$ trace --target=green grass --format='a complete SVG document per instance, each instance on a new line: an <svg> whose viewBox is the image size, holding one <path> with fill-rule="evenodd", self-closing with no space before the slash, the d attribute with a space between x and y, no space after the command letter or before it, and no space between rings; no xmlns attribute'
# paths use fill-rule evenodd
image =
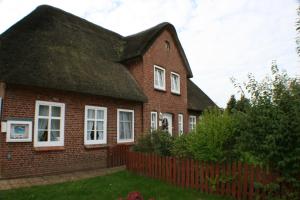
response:
<svg viewBox="0 0 300 200"><path fill-rule="evenodd" d="M116 200L120 197L126 197L129 191L139 191L143 196L145 200L151 197L155 198L155 200L173 200L177 199L190 200L224 200L228 198L203 194L197 191L188 189L182 189L160 181L136 175L126 171L122 171L110 175L77 181L51 185L41 186L37 186L26 188L12 190L0 191L0 200L52 200L52 199L59 200L96 200L101 199L110 200Z"/></svg>

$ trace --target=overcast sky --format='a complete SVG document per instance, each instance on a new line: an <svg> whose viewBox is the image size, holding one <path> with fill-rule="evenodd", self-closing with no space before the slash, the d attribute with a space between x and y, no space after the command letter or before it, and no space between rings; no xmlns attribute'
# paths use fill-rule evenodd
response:
<svg viewBox="0 0 300 200"><path fill-rule="evenodd" d="M269 72L272 60L277 60L280 69L285 70L291 75L295 76L300 74L300 59L297 55L295 39L297 35L295 28L295 23L297 16L296 9L299 4L299 0L96 0L87 0L83 1L69 0L0 0L0 34L39 5L46 4L57 7L86 19L96 24L114 31L124 36L138 32L165 21L172 23L175 27L192 69L194 76L193 81L220 106L225 106L231 94L237 93L229 80L233 76L241 82L246 80L247 74L251 72L260 79Z"/></svg>

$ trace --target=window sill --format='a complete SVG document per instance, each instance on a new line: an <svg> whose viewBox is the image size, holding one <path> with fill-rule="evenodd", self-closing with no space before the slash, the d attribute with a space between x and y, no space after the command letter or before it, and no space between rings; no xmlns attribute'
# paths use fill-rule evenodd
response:
<svg viewBox="0 0 300 200"><path fill-rule="evenodd" d="M100 149L106 148L110 147L106 144L86 144L84 145L85 149Z"/></svg>
<svg viewBox="0 0 300 200"><path fill-rule="evenodd" d="M133 141L123 141L125 142L121 141L118 141L117 144L120 145L133 145L136 143Z"/></svg>
<svg viewBox="0 0 300 200"><path fill-rule="evenodd" d="M37 151L64 151L65 150L64 146L54 146L52 147L34 147L34 150Z"/></svg>
<svg viewBox="0 0 300 200"><path fill-rule="evenodd" d="M161 92L166 92L166 89L154 88L154 90Z"/></svg>
<svg viewBox="0 0 300 200"><path fill-rule="evenodd" d="M172 94L177 96L181 96L181 94L180 93L171 91Z"/></svg>

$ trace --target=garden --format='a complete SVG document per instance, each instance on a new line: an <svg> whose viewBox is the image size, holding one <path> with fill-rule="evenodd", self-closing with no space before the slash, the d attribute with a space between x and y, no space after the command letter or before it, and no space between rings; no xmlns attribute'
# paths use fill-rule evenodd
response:
<svg viewBox="0 0 300 200"><path fill-rule="evenodd" d="M164 168L169 165L173 166L172 162L177 164L183 160L190 160L185 164L179 164L183 170L191 171L191 161L206 162L204 171L213 164L213 170L205 172L204 181L213 182L222 184L221 176L214 175L212 179L207 178L207 174L223 172L218 168L225 163L246 163L246 170L242 166L240 171L226 177L230 182L238 181L233 178L239 176L248 183L251 177L248 177L249 167L254 170L258 167L265 174L265 178L261 179L253 180L252 190L260 190L265 199L299 199L300 183L300 84L299 79L289 77L287 73L279 71L275 62L274 62L271 68L271 75L266 77L262 81L258 81L250 74L246 83L240 84L233 80L234 85L240 92L241 96L237 100L233 95L229 100L226 109L214 108L210 108L204 112L198 125L195 130L188 134L185 134L179 137L173 137L159 130L146 135L138 140L138 144L134 146L133 151L140 152L151 155L154 154L162 156L151 161L151 157L142 159L141 162L148 163L144 166L133 166L131 170L145 174L151 173L152 169L146 166L154 162L154 168L158 165ZM165 157L169 157L177 159L177 161L165 161ZM266 183L267 174L274 174ZM192 168L193 174L188 174L188 177L195 177L194 172L194 168ZM176 171L179 166L176 166L170 169ZM241 185L237 182L236 186ZM248 193L249 189L244 190Z"/></svg>

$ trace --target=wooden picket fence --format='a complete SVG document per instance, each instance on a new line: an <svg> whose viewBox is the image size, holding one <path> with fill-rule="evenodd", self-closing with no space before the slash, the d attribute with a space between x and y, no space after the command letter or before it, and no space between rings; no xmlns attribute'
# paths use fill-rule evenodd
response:
<svg viewBox="0 0 300 200"><path fill-rule="evenodd" d="M110 146L107 151L107 167L115 167L125 165L127 162L127 153L131 147L133 145L117 145L113 146Z"/></svg>
<svg viewBox="0 0 300 200"><path fill-rule="evenodd" d="M216 194L224 196L230 196L236 199L247 199L249 200L258 198L263 199L268 195L267 192L260 187L256 187L257 183L265 185L274 181L278 177L275 173L271 173L266 170L264 170L257 166L250 165L246 163L237 162L219 163L195 161L188 159L182 160L171 157L164 157L153 154L149 154L129 151L127 155L127 162L126 164L127 170L134 172L140 175L146 176L162 180L170 183L179 187L196 189L206 193Z"/></svg>

